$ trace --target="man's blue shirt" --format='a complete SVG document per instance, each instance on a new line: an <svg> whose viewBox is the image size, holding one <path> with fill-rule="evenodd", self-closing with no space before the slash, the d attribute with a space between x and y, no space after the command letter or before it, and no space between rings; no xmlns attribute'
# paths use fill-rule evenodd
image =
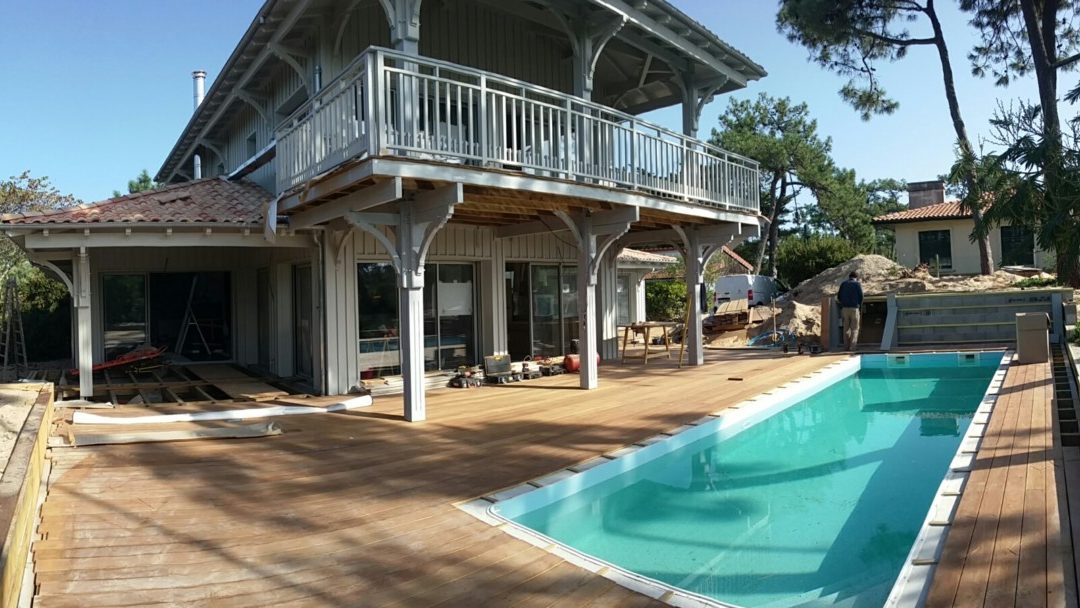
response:
<svg viewBox="0 0 1080 608"><path fill-rule="evenodd" d="M863 299L863 292L861 286L858 281L849 278L840 285L837 297L842 308L857 308L861 306Z"/></svg>

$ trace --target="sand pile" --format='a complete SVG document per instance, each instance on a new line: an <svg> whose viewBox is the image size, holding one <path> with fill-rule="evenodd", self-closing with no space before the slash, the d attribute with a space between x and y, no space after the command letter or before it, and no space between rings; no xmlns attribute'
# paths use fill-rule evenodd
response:
<svg viewBox="0 0 1080 608"><path fill-rule="evenodd" d="M972 291L1007 288L1024 277L999 270L990 276L952 277L935 278L924 268L909 270L882 256L874 255L861 255L843 264L826 270L794 287L781 304L777 302L778 316L776 326L791 331L800 336L819 336L821 329L820 305L823 297L834 297L841 282L853 271L858 274L866 295L884 294L888 292L911 293L930 291ZM771 331L773 322L766 322L749 330L751 336Z"/></svg>

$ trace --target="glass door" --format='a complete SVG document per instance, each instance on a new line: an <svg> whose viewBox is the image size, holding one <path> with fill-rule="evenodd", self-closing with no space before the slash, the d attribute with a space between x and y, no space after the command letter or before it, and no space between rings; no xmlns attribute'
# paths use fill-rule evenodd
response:
<svg viewBox="0 0 1080 608"><path fill-rule="evenodd" d="M313 320L312 267L308 265L298 265L293 268L294 326L294 355L295 375L310 379L313 374L312 340Z"/></svg>
<svg viewBox="0 0 1080 608"><path fill-rule="evenodd" d="M147 280L144 274L105 274L102 278L104 313L104 341L105 359L112 359L148 342L148 330Z"/></svg>
<svg viewBox="0 0 1080 608"><path fill-rule="evenodd" d="M532 343L532 355L537 356L555 356L563 353L562 320L560 301L560 292L559 265L531 265Z"/></svg>
<svg viewBox="0 0 1080 608"><path fill-rule="evenodd" d="M270 343L271 332L270 311L270 304L271 298L269 272L269 268L259 268L257 272L257 299L258 353L258 365L263 370L270 370L270 354L271 350Z"/></svg>
<svg viewBox="0 0 1080 608"><path fill-rule="evenodd" d="M574 351L571 344L579 338L579 327L577 277L577 269L573 266L561 266L561 301L562 323L564 330L564 336L562 344L562 353L570 353Z"/></svg>

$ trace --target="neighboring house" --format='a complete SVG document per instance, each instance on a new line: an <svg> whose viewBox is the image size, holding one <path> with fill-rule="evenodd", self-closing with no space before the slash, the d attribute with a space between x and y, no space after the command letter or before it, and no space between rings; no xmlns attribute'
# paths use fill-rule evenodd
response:
<svg viewBox="0 0 1080 608"><path fill-rule="evenodd" d="M192 360L229 361L278 375L306 379L318 393L342 394L369 375L402 373L406 418L424 419L424 372L480 362L486 353L561 355L579 338L582 351L617 356L617 252L627 247L679 243L689 251L686 280L700 285L702 261L721 245L759 234L757 163L696 140L700 111L711 98L765 76L765 70L665 1L566 0L266 0L203 100L201 71L195 73L197 109L156 176L163 189L51 214L2 218L3 231L65 281L74 296L80 391L92 396L91 365L138 343L163 345ZM682 106L681 134L642 121L637 114L670 106ZM581 387L598 385L594 359L582 357ZM691 340L690 364L702 364L701 340Z"/></svg>
<svg viewBox="0 0 1080 608"><path fill-rule="evenodd" d="M942 181L909 183L909 209L874 217L875 225L891 227L895 233L895 248L896 262L909 268L924 264L945 274L979 274L980 268L978 244L970 239L973 228L971 211L961 208L959 201L946 201ZM995 267L1016 266L1043 268L1053 263L1053 257L1037 247L1032 231L1023 227L1003 225L990 231L990 244Z"/></svg>

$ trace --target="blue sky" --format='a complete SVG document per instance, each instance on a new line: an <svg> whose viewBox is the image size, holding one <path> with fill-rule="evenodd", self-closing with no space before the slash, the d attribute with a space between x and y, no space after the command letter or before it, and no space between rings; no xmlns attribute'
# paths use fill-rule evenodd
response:
<svg viewBox="0 0 1080 608"><path fill-rule="evenodd" d="M5 23L5 36L0 37L0 62L8 87L0 99L0 177L15 175L28 168L36 175L47 175L58 188L88 202L106 198L145 168L154 174L192 113L190 71L204 68L213 80L261 4L261 0L160 0L35 0L31 2L0 1L0 22ZM709 133L730 97L756 96L760 92L807 102L823 136L832 136L837 163L855 169L861 178L893 177L913 181L929 180L946 171L952 160L953 133L944 101L937 57L931 48L914 48L903 62L880 68L882 83L901 103L898 113L864 122L836 94L844 81L806 62L806 52L783 38L774 27L775 3L767 0L674 0L675 4L766 68L770 76L733 95L718 98L704 110L702 135ZM940 8L957 75L961 106L973 137L988 136L987 122L998 99L1035 98L1034 82L1028 80L1003 89L971 76L966 56L976 36L952 2L942 2ZM650 114L650 118L677 130L681 123L677 109ZM1062 82L1062 91L1073 79Z"/></svg>

